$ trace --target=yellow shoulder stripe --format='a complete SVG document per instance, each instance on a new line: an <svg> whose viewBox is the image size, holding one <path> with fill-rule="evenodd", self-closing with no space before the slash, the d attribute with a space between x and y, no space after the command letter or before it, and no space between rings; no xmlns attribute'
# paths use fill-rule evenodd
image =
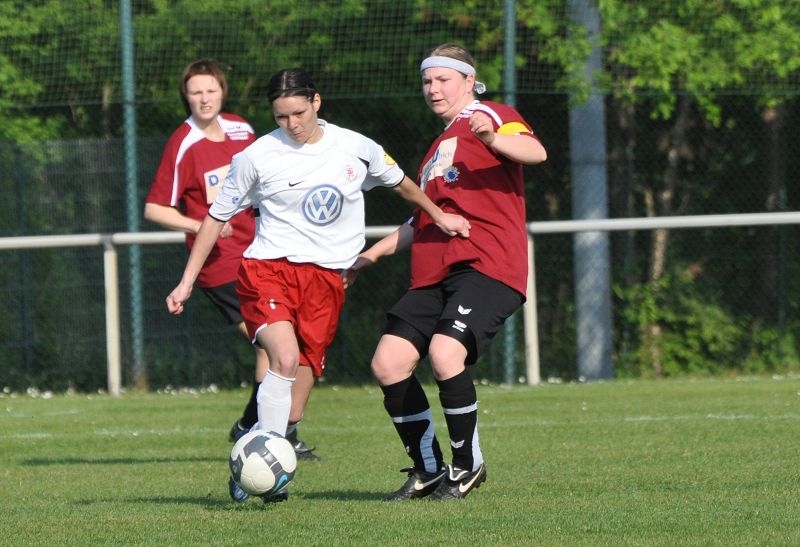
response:
<svg viewBox="0 0 800 547"><path fill-rule="evenodd" d="M525 126L525 125L519 122L511 122L502 125L498 128L497 133L509 135L514 135L522 133L531 133Z"/></svg>

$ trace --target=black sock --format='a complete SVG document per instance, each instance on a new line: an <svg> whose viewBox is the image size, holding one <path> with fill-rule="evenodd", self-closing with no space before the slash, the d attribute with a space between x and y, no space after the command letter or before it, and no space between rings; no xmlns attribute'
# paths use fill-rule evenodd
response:
<svg viewBox="0 0 800 547"><path fill-rule="evenodd" d="M292 445L297 444L298 440L298 436L297 427L299 422L290 422L287 427L287 431L285 437Z"/></svg>
<svg viewBox="0 0 800 547"><path fill-rule="evenodd" d="M447 380L437 382L439 389L439 397L447 424L452 452L452 462L454 466L471 471L476 463L482 463L482 455L479 447L477 429L477 394L469 372L465 368L463 372Z"/></svg>
<svg viewBox="0 0 800 547"><path fill-rule="evenodd" d="M257 404L257 395L260 384L259 382L254 382L254 383L250 398L245 409L242 417L239 421L241 427L248 429L252 427L258 421Z"/></svg>
<svg viewBox="0 0 800 547"><path fill-rule="evenodd" d="M387 412L392 419L394 426L414 464L415 469L431 473L439 471L443 466L443 459L438 441L435 436L430 406L423 389L416 377L412 375L410 378L394 384L382 387L384 395L384 406Z"/></svg>

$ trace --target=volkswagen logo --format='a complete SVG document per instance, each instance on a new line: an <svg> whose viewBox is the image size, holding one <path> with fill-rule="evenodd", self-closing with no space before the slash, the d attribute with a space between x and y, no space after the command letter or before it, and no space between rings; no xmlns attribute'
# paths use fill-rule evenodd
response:
<svg viewBox="0 0 800 547"><path fill-rule="evenodd" d="M323 185L314 188L306 194L302 204L303 212L308 221L316 225L325 225L334 221L340 216L343 205L343 197L339 189L331 185Z"/></svg>

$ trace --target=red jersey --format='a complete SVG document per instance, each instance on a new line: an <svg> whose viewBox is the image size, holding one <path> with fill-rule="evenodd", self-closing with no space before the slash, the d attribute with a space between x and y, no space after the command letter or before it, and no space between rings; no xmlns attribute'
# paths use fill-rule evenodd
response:
<svg viewBox="0 0 800 547"><path fill-rule="evenodd" d="M522 165L492 151L473 134L469 126L469 118L472 112L479 110L491 116L496 132L520 134L520 138L536 138L531 128L514 108L504 104L487 101L475 101L464 109L432 144L422 163L418 176L418 182L425 192L443 211L463 215L471 224L470 236L466 238L447 236L435 225L429 215L417 210L414 217L414 235L411 250L411 289L439 283L446 275L454 263L468 263L475 269L525 295L527 285L528 263L524 181Z"/></svg>
<svg viewBox="0 0 800 547"><path fill-rule="evenodd" d="M217 119L226 134L225 141L215 142L207 139L190 116L170 137L165 147L162 158L146 200L147 202L178 208L185 216L202 221L222 186L233 156L255 141L255 135L251 126L242 118L229 114L220 114ZM236 281L239 266L244 251L254 239L255 223L252 208L238 214L229 221L234 229L231 238L218 238L196 281L200 287L213 287ZM186 240L187 246L190 250L196 235L187 233Z"/></svg>

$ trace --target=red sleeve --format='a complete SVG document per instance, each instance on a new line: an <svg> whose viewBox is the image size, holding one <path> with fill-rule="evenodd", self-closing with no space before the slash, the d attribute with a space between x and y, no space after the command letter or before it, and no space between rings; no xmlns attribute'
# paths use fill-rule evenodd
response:
<svg viewBox="0 0 800 547"><path fill-rule="evenodd" d="M177 207L179 198L176 176L176 164L180 146L190 129L189 125L184 123L172 134L166 144L155 176L146 199L146 203L153 203L168 206Z"/></svg>

